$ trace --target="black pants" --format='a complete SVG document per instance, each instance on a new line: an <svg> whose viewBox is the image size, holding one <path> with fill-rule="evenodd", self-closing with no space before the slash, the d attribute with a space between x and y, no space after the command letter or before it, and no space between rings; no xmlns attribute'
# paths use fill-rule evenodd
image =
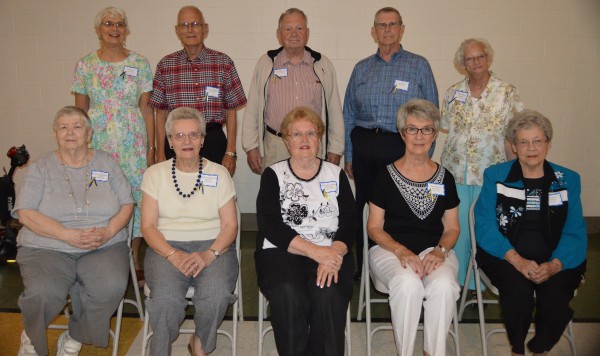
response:
<svg viewBox="0 0 600 356"><path fill-rule="evenodd" d="M278 354L282 356L331 356L344 356L346 315L348 304L352 296L353 290L352 276L354 271L352 254L345 255L338 277L338 283L324 288L316 287L317 263L307 257L296 255L276 249L268 249L255 252L255 259L258 282L261 290L270 303L271 320Z"/></svg>
<svg viewBox="0 0 600 356"><path fill-rule="evenodd" d="M362 267L363 259L363 224L362 217L364 205L369 201L374 180L378 171L382 169L387 165L402 157L405 151L405 145L399 133L377 133L373 130L366 129L357 126L352 131L350 136L353 148L352 161L352 166L356 191L356 214L359 227L356 234L356 244L357 266L360 272Z"/></svg>
<svg viewBox="0 0 600 356"><path fill-rule="evenodd" d="M544 283L536 284L526 278L508 262L495 257L478 248L477 253L477 260L481 268L499 290L500 303L509 341L514 353L525 354L525 339L531 323L534 306L536 311L534 319L535 325L535 335L527 344L529 350L535 353L549 352L559 340L566 327L572 318L573 312L569 305L585 271L585 261L577 268L560 271Z"/></svg>
<svg viewBox="0 0 600 356"><path fill-rule="evenodd" d="M206 123L206 135L203 146L200 152L201 156L215 163L221 164L227 147L227 138L224 132L223 132L221 124L217 123ZM167 160L172 158L175 154L173 150L169 146L167 138L165 136L165 155Z"/></svg>

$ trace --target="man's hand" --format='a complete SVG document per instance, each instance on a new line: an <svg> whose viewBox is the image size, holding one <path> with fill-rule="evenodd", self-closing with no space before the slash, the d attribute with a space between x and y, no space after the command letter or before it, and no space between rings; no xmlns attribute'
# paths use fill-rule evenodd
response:
<svg viewBox="0 0 600 356"><path fill-rule="evenodd" d="M232 156L228 155L224 155L221 165L225 167L229 172L232 178L234 174L236 169L236 158Z"/></svg>
<svg viewBox="0 0 600 356"><path fill-rule="evenodd" d="M338 166L341 160L341 155L339 155L334 153L328 152L326 161L332 163Z"/></svg>
<svg viewBox="0 0 600 356"><path fill-rule="evenodd" d="M263 169L263 163L258 148L255 148L247 152L247 161L249 166L252 171L253 172L260 175L262 173Z"/></svg>
<svg viewBox="0 0 600 356"><path fill-rule="evenodd" d="M350 162L345 162L344 169L349 179L354 179L353 174L352 163Z"/></svg>

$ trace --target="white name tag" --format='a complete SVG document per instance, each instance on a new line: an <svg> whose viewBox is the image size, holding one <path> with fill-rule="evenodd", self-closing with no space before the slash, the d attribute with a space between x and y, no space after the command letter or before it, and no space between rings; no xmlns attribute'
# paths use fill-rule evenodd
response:
<svg viewBox="0 0 600 356"><path fill-rule="evenodd" d="M338 186L336 181L329 181L327 182L320 182L320 188L322 192L327 193L337 193L338 189Z"/></svg>
<svg viewBox="0 0 600 356"><path fill-rule="evenodd" d="M434 195L441 196L445 196L445 188L444 184L442 184L428 183L427 186L428 191L432 194Z"/></svg>
<svg viewBox="0 0 600 356"><path fill-rule="evenodd" d="M98 182L105 182L109 180L109 173L107 172L100 171L96 170L92 170L91 173L91 178L97 181Z"/></svg>
<svg viewBox="0 0 600 356"><path fill-rule="evenodd" d="M217 187L218 181L218 175L216 174L207 174L203 173L201 176L201 182L203 186L210 187Z"/></svg>
<svg viewBox="0 0 600 356"><path fill-rule="evenodd" d="M205 90L206 90L206 95L209 97L218 98L219 96L220 89L216 87L207 86Z"/></svg>
<svg viewBox="0 0 600 356"><path fill-rule="evenodd" d="M138 73L138 68L128 66L124 66L124 73L129 76L132 76L137 77Z"/></svg>
<svg viewBox="0 0 600 356"><path fill-rule="evenodd" d="M395 81L394 87L399 90L409 91L408 90L409 86L409 82L406 81L396 80Z"/></svg>
<svg viewBox="0 0 600 356"><path fill-rule="evenodd" d="M288 75L288 69L286 68L276 68L278 69L274 69L274 75L280 78L289 76Z"/></svg>
<svg viewBox="0 0 600 356"><path fill-rule="evenodd" d="M457 90L456 90L454 94L454 99L459 101L460 102L464 103L466 100L468 96L468 93L463 91Z"/></svg>
<svg viewBox="0 0 600 356"><path fill-rule="evenodd" d="M560 192L553 192L549 193L549 206L559 206L563 205L563 202L561 197Z"/></svg>

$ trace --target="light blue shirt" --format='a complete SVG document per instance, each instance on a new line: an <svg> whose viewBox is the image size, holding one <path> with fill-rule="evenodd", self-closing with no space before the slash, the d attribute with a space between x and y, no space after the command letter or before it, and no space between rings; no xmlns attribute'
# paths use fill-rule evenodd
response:
<svg viewBox="0 0 600 356"><path fill-rule="evenodd" d="M438 91L430 65L425 58L402 49L394 53L388 63L379 56L379 50L373 55L357 63L353 71L347 87L344 103L345 141L345 162L351 162L353 153L350 135L355 126L359 126L370 129L378 128L392 132L397 132L396 121L396 116L398 108L411 99L418 98L428 100L439 107Z"/></svg>

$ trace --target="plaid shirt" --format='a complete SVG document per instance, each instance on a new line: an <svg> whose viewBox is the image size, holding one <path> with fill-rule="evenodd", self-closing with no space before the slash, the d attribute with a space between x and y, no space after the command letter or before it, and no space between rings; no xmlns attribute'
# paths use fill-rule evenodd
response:
<svg viewBox="0 0 600 356"><path fill-rule="evenodd" d="M224 124L226 120L226 111L236 109L246 104L246 98L234 64L230 57L220 52L204 47L196 58L192 62L188 59L186 51L182 49L165 57L158 63L153 83L153 89L148 105L156 109L170 111L178 107L189 107L196 108L204 114L207 123L212 122Z"/></svg>
<svg viewBox="0 0 600 356"><path fill-rule="evenodd" d="M347 87L344 103L345 141L345 160L351 163L353 154L350 134L355 126L371 129L378 128L397 133L396 114L399 107L411 99L418 98L428 100L437 106L439 105L437 88L430 65L425 58L402 49L394 53L388 63L379 56L379 52L357 63L353 71Z"/></svg>

